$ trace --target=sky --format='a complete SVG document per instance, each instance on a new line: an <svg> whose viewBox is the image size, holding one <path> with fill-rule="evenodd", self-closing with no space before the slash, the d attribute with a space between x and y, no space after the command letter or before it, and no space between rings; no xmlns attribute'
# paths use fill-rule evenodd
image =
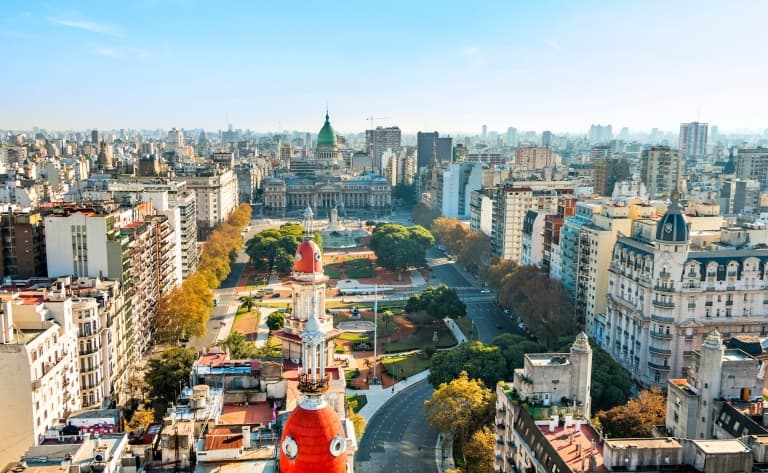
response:
<svg viewBox="0 0 768 473"><path fill-rule="evenodd" d="M446 133L479 133L483 123L491 130L517 129L583 133L593 124L612 124L616 133L623 125L633 130L678 130L680 122L706 121L724 131L768 129L768 51L764 28L768 2L756 1L517 1L458 2L454 1L232 1L149 0L40 2L7 0L0 4L0 129L27 129L204 128L211 131L233 127L258 131L320 130L327 105L335 129L340 132L359 132L372 125L398 125L406 132L436 130Z"/></svg>

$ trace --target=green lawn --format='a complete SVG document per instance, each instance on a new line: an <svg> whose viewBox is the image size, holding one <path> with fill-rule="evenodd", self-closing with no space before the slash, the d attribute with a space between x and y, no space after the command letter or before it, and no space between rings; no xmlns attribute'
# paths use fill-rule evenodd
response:
<svg viewBox="0 0 768 473"><path fill-rule="evenodd" d="M336 337L336 338L340 340L349 341L356 343L357 342L366 341L373 338L372 332L345 332Z"/></svg>
<svg viewBox="0 0 768 473"><path fill-rule="evenodd" d="M237 326L238 320L248 318L253 318L251 317L258 318L259 316L259 312L256 308L250 312L242 307L238 309L235 319L234 324Z"/></svg>
<svg viewBox="0 0 768 473"><path fill-rule="evenodd" d="M412 355L410 356L406 356L392 357L384 359L382 363L384 371L399 380L400 380L404 377L409 377L417 373L425 370L429 368L431 364L431 360L423 358L421 355Z"/></svg>
<svg viewBox="0 0 768 473"><path fill-rule="evenodd" d="M463 317L453 319L459 327L465 336L469 341L470 335L472 324L471 319L467 316Z"/></svg>
<svg viewBox="0 0 768 473"><path fill-rule="evenodd" d="M455 345L456 341L446 326L441 326L438 332L438 341L433 343L433 331L431 327L417 327L416 331L404 340L400 340L384 344L384 353L395 353L419 349L423 349L426 345L432 345L438 348L447 348Z"/></svg>

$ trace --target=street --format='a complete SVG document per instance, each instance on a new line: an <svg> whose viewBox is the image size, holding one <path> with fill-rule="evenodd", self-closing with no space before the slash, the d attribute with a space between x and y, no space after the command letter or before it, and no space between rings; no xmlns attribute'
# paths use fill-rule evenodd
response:
<svg viewBox="0 0 768 473"><path fill-rule="evenodd" d="M406 389L386 403L372 418L359 445L355 460L357 473L435 473L435 449L438 432L427 425L424 407L424 401L431 398L433 388L425 379Z"/></svg>

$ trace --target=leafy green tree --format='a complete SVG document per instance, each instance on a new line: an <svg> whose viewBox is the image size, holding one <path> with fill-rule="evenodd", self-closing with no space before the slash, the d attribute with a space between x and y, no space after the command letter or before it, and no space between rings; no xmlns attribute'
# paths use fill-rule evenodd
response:
<svg viewBox="0 0 768 473"><path fill-rule="evenodd" d="M283 274L290 272L293 266L293 255L303 239L303 226L293 223L285 223L277 229L269 229L258 233L251 238L246 245L246 252L253 263L256 269L270 272L274 269ZM322 249L322 236L318 233L314 233L314 240Z"/></svg>
<svg viewBox="0 0 768 473"><path fill-rule="evenodd" d="M414 266L420 266L425 264L425 253L434 243L434 238L429 231L420 226L408 227L391 223L376 225L369 242L369 247L374 251L381 266L392 270L401 271Z"/></svg>
<svg viewBox="0 0 768 473"><path fill-rule="evenodd" d="M283 313L276 311L269 314L266 323L270 330L278 330L283 328L285 318Z"/></svg>
<svg viewBox="0 0 768 473"><path fill-rule="evenodd" d="M196 358L196 353L194 349L190 348L173 347L164 352L160 358L149 359L145 376L145 380L149 388L150 396L160 404L156 406L156 412L164 412L164 407L174 400L179 393L181 385L188 383L189 375Z"/></svg>
<svg viewBox="0 0 768 473"><path fill-rule="evenodd" d="M252 309L256 302L255 298L249 295L245 295L240 298L241 303L243 307L244 307L250 312Z"/></svg>
<svg viewBox="0 0 768 473"><path fill-rule="evenodd" d="M246 340L245 336L241 332L232 331L228 337L221 343L223 347L227 349L232 359L251 359L256 358L256 348L254 344Z"/></svg>
<svg viewBox="0 0 768 473"><path fill-rule="evenodd" d="M498 346L486 345L478 341L473 341L459 345L455 350L440 351L433 356L428 380L432 386L437 387L444 383L448 383L460 376L463 371L472 379L478 379L488 386L495 386L497 382L508 378L508 363Z"/></svg>
<svg viewBox="0 0 768 473"><path fill-rule="evenodd" d="M466 315L466 305L459 297L455 289L449 288L444 284L437 287L429 287L419 294L412 295L408 300L405 308L406 312L415 313L413 312L424 311L432 317L436 319L441 319L447 317L459 318Z"/></svg>

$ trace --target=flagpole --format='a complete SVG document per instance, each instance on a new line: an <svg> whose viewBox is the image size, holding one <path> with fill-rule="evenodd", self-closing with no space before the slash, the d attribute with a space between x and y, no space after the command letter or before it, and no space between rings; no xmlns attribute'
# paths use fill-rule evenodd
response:
<svg viewBox="0 0 768 473"><path fill-rule="evenodd" d="M372 379L377 380L376 374L377 354L377 323L378 295L378 286L376 283L375 287L374 300L374 353L373 370L373 374Z"/></svg>

